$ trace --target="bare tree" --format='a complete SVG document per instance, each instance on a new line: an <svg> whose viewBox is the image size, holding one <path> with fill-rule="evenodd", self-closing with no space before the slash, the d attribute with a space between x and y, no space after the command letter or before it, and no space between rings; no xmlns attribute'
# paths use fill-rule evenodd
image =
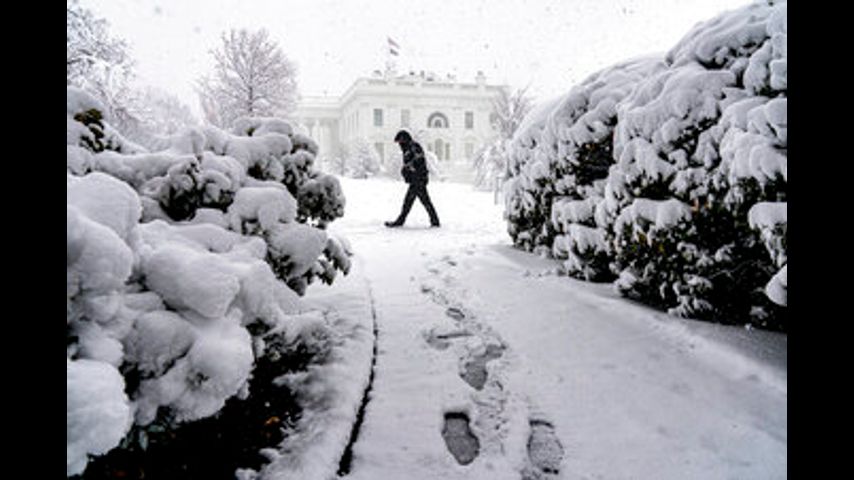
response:
<svg viewBox="0 0 854 480"><path fill-rule="evenodd" d="M214 74L200 79L198 86L200 101L207 121L222 128L230 127L236 119L242 116L288 116L296 107L297 98L296 67L285 55L264 29L254 32L244 29L236 30L232 29L228 34L222 33L222 45L220 49L212 51L215 61Z"/></svg>
<svg viewBox="0 0 854 480"><path fill-rule="evenodd" d="M527 95L528 86L511 92L508 88L501 89L499 94L492 102L493 110L492 123L498 132L500 137L507 140L511 139L518 127L533 105L533 101L531 97Z"/></svg>
<svg viewBox="0 0 854 480"><path fill-rule="evenodd" d="M145 104L146 109L138 114L146 126L147 130L155 134L173 134L189 126L200 124L189 106L183 102L175 95L165 90L154 87L146 87L141 92L147 100Z"/></svg>
<svg viewBox="0 0 854 480"><path fill-rule="evenodd" d="M114 124L119 127L131 121L129 107L133 94L128 84L133 77L133 62L129 55L127 45L124 40L109 35L109 22L96 16L93 12L80 6L77 0L72 0L67 3L67 84L83 88L95 95L104 105L108 111L103 113L109 116Z"/></svg>
<svg viewBox="0 0 854 480"><path fill-rule="evenodd" d="M159 148L162 137L178 133L188 127L201 124L190 108L175 95L163 89L151 86L146 86L132 90L126 109L127 117L119 129L126 138L147 148Z"/></svg>
<svg viewBox="0 0 854 480"><path fill-rule="evenodd" d="M109 36L109 26L106 20L96 17L93 12L80 6L78 0L67 1L67 85L74 85L79 86L94 75L99 66L110 66L126 70L130 70L132 66L127 50L127 45L123 40Z"/></svg>
<svg viewBox="0 0 854 480"><path fill-rule="evenodd" d="M513 91L506 89L502 89L492 102L491 122L497 133L496 138L482 147L475 156L476 186L487 189L497 190L500 186L506 165L509 143L521 123L533 106L533 100L527 93L527 87Z"/></svg>

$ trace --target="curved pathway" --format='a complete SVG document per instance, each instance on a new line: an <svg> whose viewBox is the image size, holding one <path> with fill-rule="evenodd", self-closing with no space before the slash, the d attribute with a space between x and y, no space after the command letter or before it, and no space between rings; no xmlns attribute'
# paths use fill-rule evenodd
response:
<svg viewBox="0 0 854 480"><path fill-rule="evenodd" d="M462 185L440 184L429 186L444 227L429 230L426 214L415 207L406 228L389 230L380 225L393 216L405 188L400 184L380 181L344 181L349 213L336 228L352 242L371 288L377 326L377 338L374 376L347 479L414 479L699 478L786 478L787 452L786 336L675 319L619 298L605 285L595 285L553 275L553 262L510 249L500 211L489 196Z"/></svg>

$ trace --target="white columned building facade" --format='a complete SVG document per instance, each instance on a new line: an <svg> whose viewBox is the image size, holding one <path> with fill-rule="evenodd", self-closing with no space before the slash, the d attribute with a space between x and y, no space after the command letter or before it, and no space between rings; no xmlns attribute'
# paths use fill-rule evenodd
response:
<svg viewBox="0 0 854 480"><path fill-rule="evenodd" d="M398 76L388 73L384 76L377 73L374 77L357 79L340 98L328 97L303 97L294 118L307 129L320 148L319 156L337 156L342 147L360 139L373 146L384 163L400 149L393 141L396 131L406 129L429 151L434 153L443 171L449 172L471 170L473 156L483 144L493 139L497 132L491 127L492 101L503 86L487 85L484 74L479 73L474 83L457 82L449 79L438 79L433 75L421 73Z"/></svg>

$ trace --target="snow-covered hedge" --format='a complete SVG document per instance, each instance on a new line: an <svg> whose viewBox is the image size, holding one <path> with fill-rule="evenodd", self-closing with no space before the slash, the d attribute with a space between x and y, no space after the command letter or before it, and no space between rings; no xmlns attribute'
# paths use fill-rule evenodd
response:
<svg viewBox="0 0 854 480"><path fill-rule="evenodd" d="M311 169L317 147L309 138L293 133L286 122L275 119L244 119L235 134L208 127L190 130L163 141L161 151L151 152L125 141L103 118L102 107L88 93L68 87L67 98L67 476L84 471L90 455L103 454L120 444L132 427L143 433L152 424L171 426L213 415L233 396L246 397L255 361L266 353L266 344L303 341L303 329L317 330L316 322L306 322L299 296L316 277L331 283L338 271L348 273L350 253L346 240L329 234L323 227L343 214L344 199L336 179Z"/></svg>
<svg viewBox="0 0 854 480"><path fill-rule="evenodd" d="M607 276L607 270L595 259L608 250L604 243L596 241L582 245L568 235L570 228L580 231L582 226L601 231L581 234L589 240L602 236L603 225L598 226L594 220L595 207L601 201L589 202L589 198L602 198L608 169L612 164L613 133L617 120L616 106L638 82L665 67L661 59L645 58L624 63L594 74L566 95L536 108L525 120L511 143L509 171L510 180L507 185L507 217L511 224L510 233L517 245L530 250L539 250L566 259L565 265L569 273L587 279Z"/></svg>
<svg viewBox="0 0 854 480"><path fill-rule="evenodd" d="M505 184L505 217L508 221L508 231L516 245L530 251L548 254L555 236L554 229L549 222L551 205L554 195L553 185L555 180L551 174L551 167L557 159L549 156L543 146L543 132L550 114L563 99L558 98L535 107L525 118L513 138L507 164L507 180Z"/></svg>
<svg viewBox="0 0 854 480"><path fill-rule="evenodd" d="M378 153L374 147L368 143L367 139L359 138L344 146L335 156L327 156L324 160L324 170L333 173L351 178L358 178L362 179L372 177L382 173L384 169Z"/></svg>
<svg viewBox="0 0 854 480"><path fill-rule="evenodd" d="M509 231L517 246L561 258L567 274L590 280L615 281L622 294L662 307L677 315L780 326L785 323L786 285L787 86L787 3L783 2L758 2L697 25L662 59L648 58L627 62L596 73L562 97L531 113L512 142L506 196Z"/></svg>

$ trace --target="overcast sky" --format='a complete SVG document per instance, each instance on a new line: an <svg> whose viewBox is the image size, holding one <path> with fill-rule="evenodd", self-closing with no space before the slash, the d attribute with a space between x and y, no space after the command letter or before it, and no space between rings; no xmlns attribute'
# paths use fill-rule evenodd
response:
<svg viewBox="0 0 854 480"><path fill-rule="evenodd" d="M213 68L210 50L221 45L220 34L231 28L266 28L288 57L297 64L299 91L304 95L341 95L354 79L383 68L388 53L388 36L400 44L399 69L430 70L442 75L455 74L460 81L472 81L478 69L485 72L488 82L521 87L529 85L539 101L565 92L593 72L631 57L666 51L696 24L724 11L749 4L748 0L381 0L358 1L325 0L80 0L81 4L111 23L111 33L128 41L141 81L173 92L198 111L193 81Z"/></svg>

